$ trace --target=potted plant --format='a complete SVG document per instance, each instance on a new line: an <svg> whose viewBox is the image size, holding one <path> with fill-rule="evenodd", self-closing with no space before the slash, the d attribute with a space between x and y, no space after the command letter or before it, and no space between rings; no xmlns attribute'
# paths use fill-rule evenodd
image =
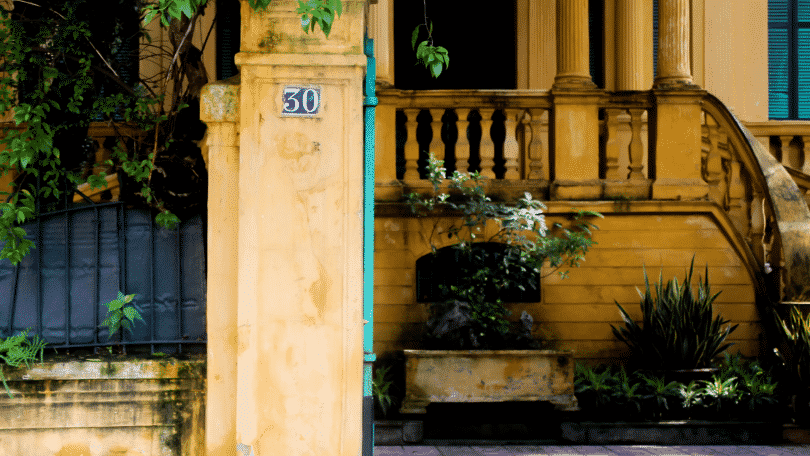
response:
<svg viewBox="0 0 810 456"><path fill-rule="evenodd" d="M423 422L413 420L395 420L390 419L395 406L398 401L394 391L396 387L390 373L392 365L388 364L375 367L372 382L372 389L375 407L374 436L375 445L400 445L404 443L414 443L421 442L423 435Z"/></svg>
<svg viewBox="0 0 810 456"><path fill-rule="evenodd" d="M689 271L683 283L679 284L676 277L664 285L661 276L655 286L656 293L654 298L645 269L644 273L646 291L642 295L640 304L643 318L641 326L635 322L623 307L617 303L625 327L611 326L614 335L630 347L631 362L634 367L666 375L667 379L687 383L692 380L707 380L714 373L711 361L733 344L725 342L730 333L739 325L728 326L729 321L714 315L713 303L720 293L711 294L708 278L708 267L706 267L706 276L699 283L697 294L693 293L692 280L694 261L693 256Z"/></svg>
<svg viewBox="0 0 810 456"><path fill-rule="evenodd" d="M428 350L406 350L406 393L401 413L424 413L429 402L484 402L548 400L562 408L574 408L572 352L541 349L543 345L533 337L534 321L525 310L518 322L509 322L510 311L504 306L514 294L539 287L542 268L565 275L563 268L578 265L593 242L590 237L592 225L581 217L602 215L589 210L574 214L577 224L571 230L557 223L550 230L546 225L543 211L546 207L527 193L514 204L493 201L486 195L484 178L477 173L454 172L448 183L449 193L441 188L446 174L443 163L431 154L428 160L428 176L433 191L426 195L410 194L406 198L413 213L422 216L459 215L449 228L440 228L441 217L437 217L429 237L434 259L450 254L453 268L445 268L432 274L449 280L438 285L430 309L425 345ZM450 240L444 249L437 248L440 240Z"/></svg>

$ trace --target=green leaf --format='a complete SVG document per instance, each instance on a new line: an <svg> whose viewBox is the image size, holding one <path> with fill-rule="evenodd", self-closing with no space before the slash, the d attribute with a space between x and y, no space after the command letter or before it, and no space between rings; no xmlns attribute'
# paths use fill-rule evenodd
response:
<svg viewBox="0 0 810 456"><path fill-rule="evenodd" d="M421 25L417 25L414 29L412 33L411 44L412 42L412 49L415 50L416 48L416 42L418 38L419 32Z"/></svg>
<svg viewBox="0 0 810 456"><path fill-rule="evenodd" d="M434 78L438 78L440 75L442 71L442 64L441 62L438 62L431 64L430 67L431 74Z"/></svg>

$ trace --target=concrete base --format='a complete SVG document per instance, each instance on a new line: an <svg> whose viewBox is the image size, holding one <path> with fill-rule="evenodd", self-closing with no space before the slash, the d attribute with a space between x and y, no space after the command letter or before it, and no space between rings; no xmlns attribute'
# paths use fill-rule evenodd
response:
<svg viewBox="0 0 810 456"><path fill-rule="evenodd" d="M418 443L422 441L424 434L424 425L422 421L409 420L405 421L377 420L375 422L374 439L375 445L383 446L388 445L401 445L409 443Z"/></svg>
<svg viewBox="0 0 810 456"><path fill-rule="evenodd" d="M10 397L0 388L0 455L110 455L117 454L136 455L195 456L205 454L204 431L205 361L148 360L108 361L101 360L33 364L30 368L4 370L14 397Z"/></svg>
<svg viewBox="0 0 810 456"><path fill-rule="evenodd" d="M782 436L782 428L780 424L757 422L676 421L678 422L567 422L561 423L561 439L580 444L620 444L693 445L765 444L781 442Z"/></svg>

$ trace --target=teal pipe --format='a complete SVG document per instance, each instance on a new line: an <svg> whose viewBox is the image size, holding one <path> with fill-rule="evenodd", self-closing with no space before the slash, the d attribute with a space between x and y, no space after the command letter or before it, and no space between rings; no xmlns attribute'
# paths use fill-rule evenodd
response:
<svg viewBox="0 0 810 456"><path fill-rule="evenodd" d="M373 40L366 37L364 43L364 51L367 58L367 67L364 88L364 186L363 197L364 208L363 225L363 299L364 331L363 345L364 353L363 376L363 438L362 455L373 456L374 438L374 405L372 383L372 369L376 356L373 351L373 302L374 280L373 274L374 266L374 197L375 145L375 108L378 103L375 92L376 76L376 61L373 56L374 52Z"/></svg>

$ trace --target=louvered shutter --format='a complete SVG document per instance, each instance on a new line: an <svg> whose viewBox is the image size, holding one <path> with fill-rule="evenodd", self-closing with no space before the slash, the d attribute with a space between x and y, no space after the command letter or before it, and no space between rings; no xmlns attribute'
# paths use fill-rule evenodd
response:
<svg viewBox="0 0 810 456"><path fill-rule="evenodd" d="M774 119L790 119L790 72L791 74L789 39L791 29L790 10L790 0L769 0L768 9L768 48L769 106L769 118Z"/></svg>
<svg viewBox="0 0 810 456"><path fill-rule="evenodd" d="M799 0L798 3L796 27L797 35L796 45L797 67L797 83L796 87L797 99L797 119L810 119L810 0Z"/></svg>

